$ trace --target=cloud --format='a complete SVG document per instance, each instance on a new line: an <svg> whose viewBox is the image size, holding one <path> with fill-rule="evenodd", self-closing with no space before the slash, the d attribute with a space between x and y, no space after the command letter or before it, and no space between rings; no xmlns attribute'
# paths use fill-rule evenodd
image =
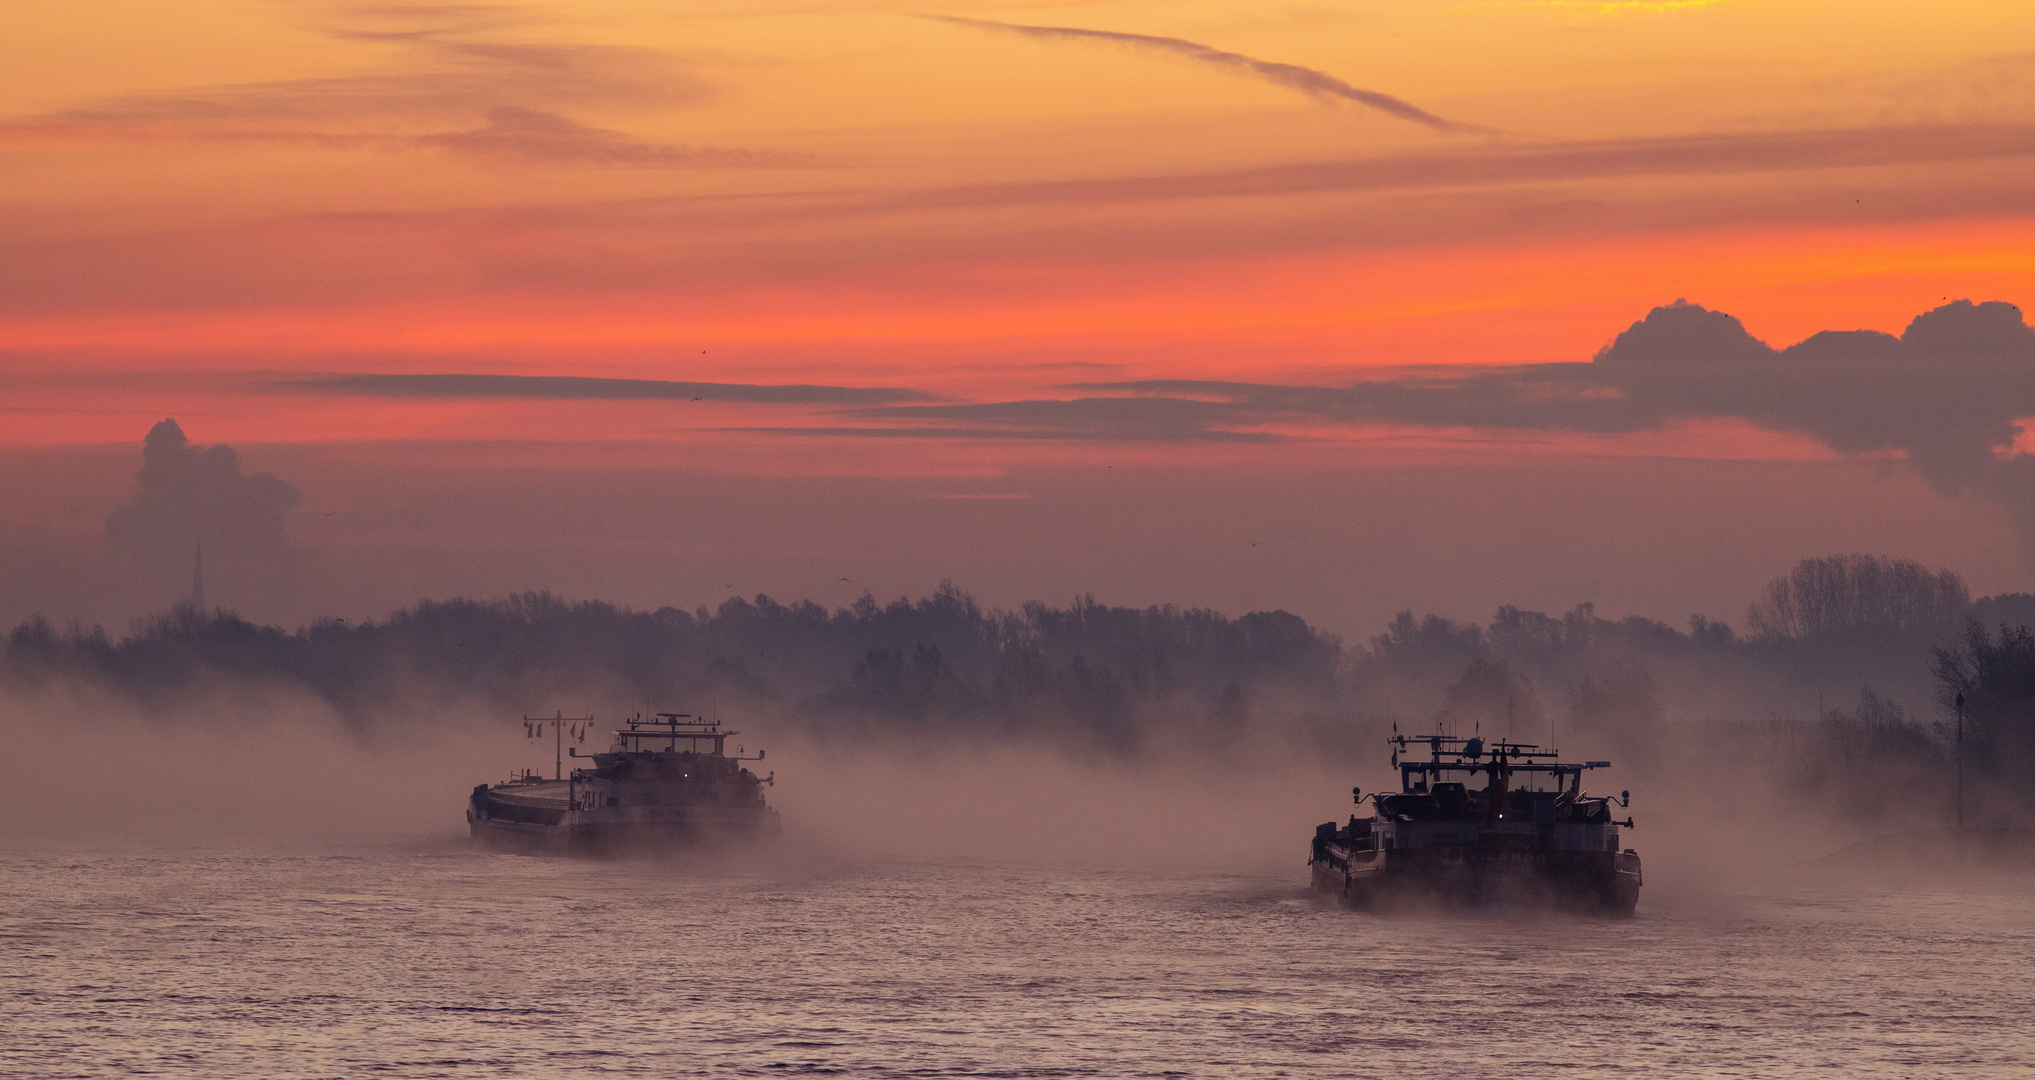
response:
<svg viewBox="0 0 2035 1080"><path fill-rule="evenodd" d="M1863 128L1731 133L1523 144L1497 144L1443 151L1199 173L957 186L895 196L887 205L940 208L1058 203L1099 203L1432 189L1651 176L1705 176L1888 167L2035 157L2035 124L1952 125L1931 124Z"/></svg>
<svg viewBox="0 0 2035 1080"><path fill-rule="evenodd" d="M1899 337L1867 331L1825 331L1765 357L1743 342L1732 347L1737 359L1701 355L1692 314L1703 309L1683 302L1654 311L1599 356L1603 384L1619 393L1616 405L1642 416L1742 419L1771 430L1805 434L1845 454L1894 453L1941 493L1971 493L2000 505L2016 529L2027 561L2035 565L2035 456L2016 452L2027 419L2035 416L2035 334L2012 303L1957 300L1915 317ZM1647 322L1666 332L1633 336Z"/></svg>
<svg viewBox="0 0 2035 1080"><path fill-rule="evenodd" d="M1131 394L1154 400L1193 400L1210 407L1197 414L1207 423L1376 423L1627 434L1686 420L1739 418L1769 429L1810 435L1841 453L1901 452L1935 484L1954 490L1998 463L2022 432L2015 421L2035 415L2035 336L2011 303L1956 301L1917 317L1899 339L1869 331L1823 332L1780 352L1751 336L1735 318L1681 300L1658 308L1620 334L1589 363L1558 363L1505 368L1426 368L1342 388L1192 381L1151 381L1073 384L1069 390Z"/></svg>
<svg viewBox="0 0 2035 1080"><path fill-rule="evenodd" d="M1662 14L1700 10L1737 0L1493 0L1468 6L1477 9L1492 10L1517 9L1538 10L1563 15L1604 17L1635 14Z"/></svg>
<svg viewBox="0 0 2035 1080"><path fill-rule="evenodd" d="M340 19L336 24L324 28L333 37L364 40L397 40L444 36L504 29L541 21L528 7L490 4L336 4L326 10Z"/></svg>
<svg viewBox="0 0 2035 1080"><path fill-rule="evenodd" d="M902 404L853 410L874 429L828 429L830 433L882 436L1173 442L1263 442L1316 437L1323 428L1377 426L1611 435L1652 431L1689 421L1738 420L1772 431L1806 436L1843 455L1894 456L1944 494L1974 494L2002 506L2020 532L2028 560L2035 564L2035 454L2018 452L2035 411L2035 334L2012 303L1957 300L1917 316L1899 337L1868 330L1824 331L1779 351L1755 337L1735 317L1680 300L1654 309L1618 335L1590 361L1488 368L1418 367L1343 387L1194 380L1151 380L1071 383L1076 399L921 405Z"/></svg>
<svg viewBox="0 0 2035 1080"><path fill-rule="evenodd" d="M864 288L910 263L1112 264L1392 251L1540 238L1561 242L1800 223L1854 229L1862 224L2035 215L2035 124L1753 133L1521 145L1464 142L1452 151L1307 163L1264 169L898 190L876 179L858 185L719 195L686 194L265 216L232 223L172 218L58 233L28 220L0 222L0 240L16 257L0 261L0 310L19 313L168 306L328 303L335 297L419 299L418 292L535 287L665 290L698 298L757 285L779 290L792 281ZM1181 228L1175 209L1191 198L1237 200L1196 228ZM968 214L973 207L1046 207L1026 228L1012 229L1007 214ZM1059 221L1053 215L1092 206L1123 207L1123 212ZM608 150L566 139L556 152L583 156ZM480 278L441 266L448 251ZM403 153L488 153L410 148Z"/></svg>
<svg viewBox="0 0 2035 1080"><path fill-rule="evenodd" d="M1771 358L1774 350L1751 335L1738 319L1722 312L1714 312L1678 299L1673 305L1658 308L1620 334L1596 355L1595 362L1702 363Z"/></svg>
<svg viewBox="0 0 2035 1080"><path fill-rule="evenodd" d="M1691 316L1704 310L1684 302L1654 310L1598 356L1605 384L1618 390L1626 406L1663 415L1742 418L1771 429L1809 434L1841 453L1898 451L1940 490L1957 490L1989 481L2021 432L2017 420L2035 415L2035 336L2013 304L1958 300L1916 317L1898 339L1866 332L1824 333L1776 353L1749 338L1731 346L1733 353L1705 356Z"/></svg>
<svg viewBox="0 0 2035 1080"><path fill-rule="evenodd" d="M652 49L602 45L507 43L433 37L403 42L404 60L383 70L356 75L219 85L121 96L8 122L5 132L104 138L167 133L205 134L279 130L330 131L332 125L354 126L367 121L427 122L478 116L505 105L530 109L581 107L669 107L694 103L709 96L711 88L664 53Z"/></svg>
<svg viewBox="0 0 2035 1080"><path fill-rule="evenodd" d="M108 544L152 571L189 571L197 546L203 544L213 568L225 563L239 571L251 566L270 567L291 561L292 554L285 530L288 515L300 504L300 492L292 485L268 473L243 474L237 453L225 444L204 448L192 445L175 419L166 419L152 427L144 442L143 461L132 500L105 518L105 536Z"/></svg>
<svg viewBox="0 0 2035 1080"><path fill-rule="evenodd" d="M1283 442L1283 435L1228 430L1226 424L1234 419L1234 411L1210 402L1175 398L1100 397L1071 400L1035 400L970 404L904 405L856 410L857 417L891 423L889 428L840 429L847 434L955 437L964 432L973 437L994 438L1169 442ZM945 422L939 427L916 426L929 421Z"/></svg>
<svg viewBox="0 0 2035 1080"><path fill-rule="evenodd" d="M1385 377L1340 387L1197 380L1142 380L1067 384L1080 397L972 403L895 403L851 409L847 414L870 426L823 429L824 433L882 437L957 437L1174 442L1267 442L1309 437L1289 430L1379 425L1612 435L1652 431L1680 422L1735 418L1777 432L1805 435L1843 454L1898 454L1941 491L1986 490L2027 461L2012 456L2025 418L2035 417L2035 335L2011 303L1957 301L1918 316L1900 337L1869 331L1825 331L1781 351L1752 336L1736 318L1682 300L1656 308L1620 334L1590 361L1498 367L1433 366L1395 369Z"/></svg>
<svg viewBox="0 0 2035 1080"><path fill-rule="evenodd" d="M1185 380L1079 383L1066 388L1086 394L1115 395L1062 401L940 407L938 412L899 405L870 415L972 420L984 430L1021 421L1055 432L1109 431L1122 438L1208 439L1288 425L1375 425L1603 434L1651 431L1676 422L1729 419L1811 438L1846 455L1896 455L1942 493L1973 493L2002 505L2019 529L2030 560L2035 562L2035 456L2015 451L2035 410L2035 334L2012 303L1957 300L1915 317L1899 337L1871 331L1824 331L1779 351L1750 334L1736 318L1681 300L1655 309L1621 333L1591 361L1498 368L1418 368L1342 388Z"/></svg>
<svg viewBox="0 0 2035 1080"><path fill-rule="evenodd" d="M941 427L937 426L892 427L868 426L812 427L751 427L720 429L726 432L832 438L1049 441L1173 443L1272 443L1288 441L1286 437L1274 434L1235 432L1184 427L1173 433L1129 430L1105 423L1085 425L1055 425L1059 410L1051 410L1030 426ZM1078 406L1078 403L1052 403Z"/></svg>
<svg viewBox="0 0 2035 1080"><path fill-rule="evenodd" d="M420 136L409 141L417 146L443 149L483 158L519 162L648 168L742 167L800 167L824 164L818 156L783 151L644 143L617 132L585 126L554 114L512 106L501 106L489 111L484 128Z"/></svg>
<svg viewBox="0 0 2035 1080"><path fill-rule="evenodd" d="M1327 73L1297 65L1262 60L1181 39L1150 35L1074 28L1024 25L944 15L926 15L922 18L1051 42L1064 41L1101 42L1172 55L1208 66L1254 78L1297 91L1324 103L1352 102L1436 130L1454 132L1487 130L1445 119L1389 94L1358 88Z"/></svg>
<svg viewBox="0 0 2035 1080"><path fill-rule="evenodd" d="M877 387L848 387L806 384L765 385L585 377L445 373L441 374L359 374L289 382L282 385L298 391L397 398L479 398L561 400L694 400L740 403L866 405L935 400L934 396L910 389Z"/></svg>
<svg viewBox="0 0 2035 1080"><path fill-rule="evenodd" d="M661 109L695 104L711 96L712 88L672 55L654 49L620 46L490 41L473 34L506 25L509 13L487 6L434 5L416 8L358 7L344 9L352 24L327 31L333 37L388 42L400 55L383 69L355 75L208 86L121 96L40 114L0 119L0 148L18 149L53 143L273 143L376 150L435 149L497 161L639 168L813 166L819 158L787 151L644 143L621 133L580 124L559 114L560 109ZM417 128L484 118L481 127L431 132Z"/></svg>
<svg viewBox="0 0 2035 1080"><path fill-rule="evenodd" d="M1069 389L1157 396L1190 395L1203 403L1224 407L1201 414L1211 423L1248 424L1399 424L1416 426L1578 430L1596 433L1620 433L1655 426L1657 419L1603 408L1603 389L1586 364L1548 364L1507 368L1477 368L1466 374L1460 366L1404 370L1394 378L1339 388L1173 380L1072 384Z"/></svg>
<svg viewBox="0 0 2035 1080"><path fill-rule="evenodd" d="M1399 378L1344 387L1295 386L1192 380L1071 383L1066 389L1097 394L1070 399L857 409L855 415L868 420L911 425L940 420L989 437L1087 439L1101 441L1204 442L1281 442L1300 437L1261 429L1285 425L1323 426L1388 424L1445 427L1558 428L1606 432L1637 430L1655 425L1630 416L1604 413L1593 401L1586 363L1483 370L1466 377L1459 367L1402 373Z"/></svg>
<svg viewBox="0 0 2035 1080"><path fill-rule="evenodd" d="M630 168L806 168L839 164L837 159L793 151L643 142L620 132L584 125L553 113L507 105L488 110L483 127L414 135L355 132L324 132L300 129L229 128L170 131L72 131L56 137L110 138L116 141L171 141L221 143L309 145L338 150L440 151L499 163ZM49 131L34 125L12 128L0 124L0 146L4 146L10 134L26 134L31 141L45 137Z"/></svg>

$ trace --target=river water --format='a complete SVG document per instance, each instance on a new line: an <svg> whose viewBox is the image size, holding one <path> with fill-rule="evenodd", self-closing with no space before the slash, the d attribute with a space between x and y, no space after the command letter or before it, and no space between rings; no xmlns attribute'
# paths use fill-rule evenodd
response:
<svg viewBox="0 0 2035 1080"><path fill-rule="evenodd" d="M164 1075L221 1078L655 1076L1044 1077L1775 1076L2035 1076L2035 895L2012 881L1898 890L1835 884L1730 891L1690 901L1649 895L1631 920L1494 912L1381 917L1323 906L1305 891L1304 867L1250 874L811 858L747 865L608 864L477 853L455 844L305 851L14 851L0 867L0 1076L16 1078Z"/></svg>

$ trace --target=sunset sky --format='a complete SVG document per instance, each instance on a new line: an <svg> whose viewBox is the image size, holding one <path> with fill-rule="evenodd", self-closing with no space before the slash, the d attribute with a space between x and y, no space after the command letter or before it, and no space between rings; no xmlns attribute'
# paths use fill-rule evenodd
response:
<svg viewBox="0 0 2035 1080"><path fill-rule="evenodd" d="M764 592L836 603L956 582L998 604L1092 592L1106 601L1286 608L1354 635L1403 605L1483 619L1497 602L1737 620L1752 589L1802 556L1860 549L1953 565L1982 592L2029 590L2035 495L2016 422L2035 413L2035 347L1994 307L1887 354L1794 352L1781 389L1767 377L1691 388L1579 367L1654 308L1686 298L1779 350L1825 330L1889 333L1954 300L2035 302L2035 5L1848 0L979 4L591 0L555 5L72 2L13 10L0 49L0 443L1 619L39 611L115 622L165 604L188 585L106 549L104 517L132 497L142 438L160 419L298 487L289 566L215 568L217 601L263 618L372 617L421 596L543 588L652 607Z"/></svg>

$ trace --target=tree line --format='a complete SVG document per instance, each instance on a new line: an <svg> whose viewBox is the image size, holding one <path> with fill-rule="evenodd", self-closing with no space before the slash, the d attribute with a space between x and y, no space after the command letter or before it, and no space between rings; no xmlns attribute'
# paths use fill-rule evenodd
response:
<svg viewBox="0 0 2035 1080"><path fill-rule="evenodd" d="M1705 730L1743 737L1795 791L1861 813L1879 812L1886 791L1935 783L1955 752L1949 704L1965 696L1967 767L2007 805L2035 797L2035 596L1970 597L1959 575L1881 556L1843 555L1804 560L1753 599L1740 634L1724 622L1693 615L1682 628L1642 617L1604 619L1587 603L1557 615L1502 606L1485 625L1404 611L1368 640L1349 644L1285 610L1228 616L1201 608L1109 606L1084 595L1067 604L989 610L950 583L926 597L829 607L734 597L713 608L639 610L542 594L423 602L372 623L319 620L293 631L184 607L141 621L117 640L103 630L32 619L6 633L0 681L20 691L69 680L89 682L153 710L173 712L225 685L260 685L310 697L355 728L417 723L459 702L514 716L539 709L715 707L768 714L817 735L875 732L1053 739L1128 756L1160 738L1216 745L1274 735L1340 758L1367 756L1388 725L1477 731L1622 755L1629 764L1666 766L1676 731Z"/></svg>

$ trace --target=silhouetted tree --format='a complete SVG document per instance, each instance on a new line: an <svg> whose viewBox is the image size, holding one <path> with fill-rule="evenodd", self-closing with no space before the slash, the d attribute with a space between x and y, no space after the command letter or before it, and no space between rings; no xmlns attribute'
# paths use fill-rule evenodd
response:
<svg viewBox="0 0 2035 1080"><path fill-rule="evenodd" d="M1853 821L1914 820L1918 817L1947 817L1950 809L1947 760L1940 742L1926 726L1912 720L1901 706L1864 685L1853 709L1828 708L1813 723L1777 722L1769 727L1767 749L1788 792L1805 804L1821 806Z"/></svg>
<svg viewBox="0 0 2035 1080"><path fill-rule="evenodd" d="M1580 732L1623 734L1629 736L1649 736L1662 720L1663 710L1653 682L1642 664L1630 657L1610 661L1594 674L1586 674L1570 687L1567 725Z"/></svg>
<svg viewBox="0 0 2035 1080"><path fill-rule="evenodd" d="M884 718L922 724L932 718L951 718L965 715L980 708L982 693L961 678L943 658L938 647L917 643L908 656L903 648L873 649L855 663L847 686L822 696L816 704L830 710L857 710Z"/></svg>
<svg viewBox="0 0 2035 1080"><path fill-rule="evenodd" d="M2024 798L2035 797L2035 631L2027 626L2000 626L1995 634L1971 619L1958 645L1933 649L1939 704L1950 711L1962 695L1965 724L1964 760L1968 769L1998 780Z"/></svg>
<svg viewBox="0 0 2035 1080"><path fill-rule="evenodd" d="M1547 731L1546 719L1532 683L1517 675L1505 662L1479 659L1472 662L1460 677L1446 689L1436 720L1444 729L1460 734L1480 730L1487 736L1502 736L1525 740L1538 737Z"/></svg>
<svg viewBox="0 0 2035 1080"><path fill-rule="evenodd" d="M98 631L62 633L34 618L7 634L0 677L18 683L69 677L93 680L149 705L191 698L223 680L240 679L306 691L358 726L428 714L458 699L480 699L512 716L525 709L586 702L689 705L710 697L726 706L767 706L791 722L811 722L822 732L847 719L863 725L943 726L964 733L1070 729L1091 745L1131 750L1153 724L1244 723L1267 687L1308 702L1334 694L1341 645L1288 612L1257 612L1235 619L1201 609L1109 607L1083 596L1066 609L1031 603L1019 612L987 611L949 582L928 597L881 604L867 596L838 611L805 600L785 605L766 595L725 600L717 609L637 611L532 592L493 600L426 601L372 624L321 619L293 633L182 607L138 624L117 644Z"/></svg>
<svg viewBox="0 0 2035 1080"><path fill-rule="evenodd" d="M1947 568L1932 572L1917 562L1863 554L1848 554L1802 560L1788 575L1774 579L1748 609L1748 626L1754 635L1771 639L1807 639L1875 633L1932 633L1955 625L1971 606L1963 577Z"/></svg>

